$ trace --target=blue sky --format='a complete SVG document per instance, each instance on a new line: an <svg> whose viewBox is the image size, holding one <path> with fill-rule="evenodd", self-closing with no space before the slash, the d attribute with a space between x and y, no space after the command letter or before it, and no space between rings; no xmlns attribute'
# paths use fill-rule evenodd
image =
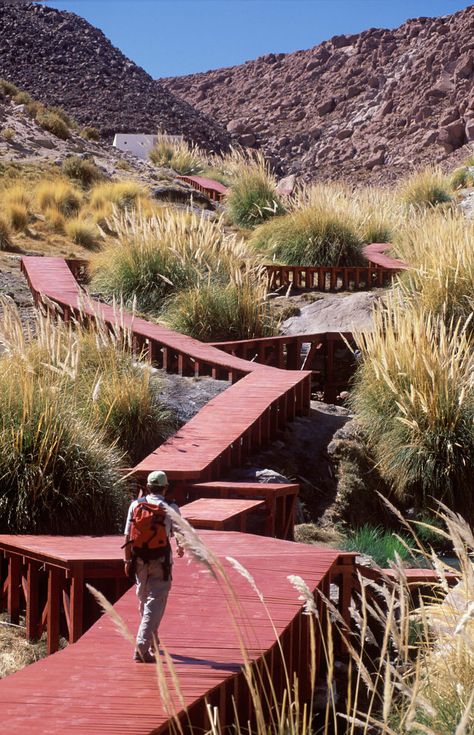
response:
<svg viewBox="0 0 474 735"><path fill-rule="evenodd" d="M106 36L130 58L140 65L154 77L179 75L242 63L270 52L290 52L300 49L307 49L336 34L359 32L370 27L396 27L409 18L449 14L473 4L464 0L48 0L45 4L81 15L104 32Z"/></svg>

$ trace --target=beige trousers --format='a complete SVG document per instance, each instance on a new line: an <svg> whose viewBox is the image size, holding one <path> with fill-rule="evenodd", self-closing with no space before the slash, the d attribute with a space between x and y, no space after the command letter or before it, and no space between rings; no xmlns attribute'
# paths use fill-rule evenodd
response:
<svg viewBox="0 0 474 735"><path fill-rule="evenodd" d="M157 560L152 560L145 564L141 559L137 558L136 563L136 593L138 598L141 621L138 631L136 641L137 649L142 655L153 649L154 638L158 639L158 629L165 610L168 596L171 586L171 580L163 581L163 564Z"/></svg>

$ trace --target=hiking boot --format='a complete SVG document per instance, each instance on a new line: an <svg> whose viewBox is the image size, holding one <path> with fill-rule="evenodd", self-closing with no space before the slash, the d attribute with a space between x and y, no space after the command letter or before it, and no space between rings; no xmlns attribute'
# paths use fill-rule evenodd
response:
<svg viewBox="0 0 474 735"><path fill-rule="evenodd" d="M156 659L154 654L150 652L141 653L137 651L136 651L133 658L134 662L141 663L156 663Z"/></svg>

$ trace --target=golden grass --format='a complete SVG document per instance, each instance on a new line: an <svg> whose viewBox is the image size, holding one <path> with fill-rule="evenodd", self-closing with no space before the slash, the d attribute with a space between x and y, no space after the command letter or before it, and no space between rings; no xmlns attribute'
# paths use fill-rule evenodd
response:
<svg viewBox="0 0 474 735"><path fill-rule="evenodd" d="M158 135L154 146L149 155L150 160L158 166L169 167L178 173L183 175L200 173L206 165L204 152L200 150L198 146L181 139L175 139L166 135Z"/></svg>
<svg viewBox="0 0 474 735"><path fill-rule="evenodd" d="M116 235L115 239L107 243L99 253L93 255L90 262L94 288L109 295L122 296L127 304L132 305L135 299L139 310L156 314L162 309L164 298L179 290L209 279L229 281L229 273L240 269L246 260L246 247L234 234L226 233L219 222L213 222L204 216L184 211L164 208L157 210L152 216L144 215L140 210L121 216L112 217L109 222Z"/></svg>
<svg viewBox="0 0 474 735"><path fill-rule="evenodd" d="M91 190L90 203L91 210L96 210L103 211L109 207L111 211L114 206L120 209L128 209L137 205L141 199L146 199L149 195L147 188L141 184L131 180L125 181L109 182L95 185Z"/></svg>
<svg viewBox="0 0 474 735"><path fill-rule="evenodd" d="M361 240L365 243L378 242L391 242L396 232L407 215L394 198L392 192L374 187L358 187L354 189L340 181L332 183L316 184L300 187L290 199L290 207L292 212L304 211L306 209L319 209L326 212L345 226L356 231Z"/></svg>
<svg viewBox="0 0 474 735"><path fill-rule="evenodd" d="M98 244L98 238L99 234L97 228L94 224L87 221L82 217L71 219L65 223L65 232L68 238L69 238L75 243L91 250L97 248Z"/></svg>
<svg viewBox="0 0 474 735"><path fill-rule="evenodd" d="M13 625L8 622L6 614L0 614L0 679L5 677L46 656L47 655L46 634L43 635L40 641L30 642L25 638L26 630L25 625ZM61 637L60 646L62 649L66 642Z"/></svg>
<svg viewBox="0 0 474 735"><path fill-rule="evenodd" d="M39 207L42 212L55 210L65 217L72 217L78 214L83 199L79 191L74 186L67 182L60 179L55 180L41 182L35 189L35 197Z"/></svg>
<svg viewBox="0 0 474 735"><path fill-rule="evenodd" d="M5 250L11 247L11 233L9 224L3 216L0 216L0 251Z"/></svg>
<svg viewBox="0 0 474 735"><path fill-rule="evenodd" d="M424 170L416 172L403 181L398 186L398 196L403 204L418 209L428 208L448 204L452 201L451 188L449 178L443 174L441 170L436 168L429 168Z"/></svg>
<svg viewBox="0 0 474 735"><path fill-rule="evenodd" d="M465 219L461 212L443 212L435 211L422 213L411 218L400 230L395 241L394 250L399 256L413 267L401 276L400 281L403 294L427 312L443 315L446 321L459 318L467 319L474 309L474 223Z"/></svg>
<svg viewBox="0 0 474 735"><path fill-rule="evenodd" d="M467 325L447 323L440 316L434 316L415 306L410 307L396 294L387 300L387 305L375 311L373 331L354 335L362 356L351 403L365 430L369 444L378 463L378 468L400 499L421 508L433 497L442 500L465 514L467 518L474 519L474 499L471 492L474 449L472 422L474 414L474 355Z"/></svg>

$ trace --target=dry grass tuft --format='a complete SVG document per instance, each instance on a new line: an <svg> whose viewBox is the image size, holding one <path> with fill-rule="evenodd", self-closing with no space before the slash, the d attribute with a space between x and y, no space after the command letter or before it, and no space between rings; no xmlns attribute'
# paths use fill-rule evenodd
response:
<svg viewBox="0 0 474 735"><path fill-rule="evenodd" d="M2 215L0 218L0 251L4 250L8 250L11 246L11 234L9 225Z"/></svg>
<svg viewBox="0 0 474 735"><path fill-rule="evenodd" d="M191 144L184 140L176 139L166 135L159 135L155 144L149 155L150 160L158 166L168 167L180 174L185 175L196 174L201 173L205 166L205 159L204 154L196 145Z"/></svg>
<svg viewBox="0 0 474 735"><path fill-rule="evenodd" d="M7 620L7 614L0 614L0 680L5 677L46 656L47 655L46 634L42 636L41 640L34 642L27 641L25 637L25 627L21 626L11 625ZM63 647L64 643L63 638L61 642Z"/></svg>
<svg viewBox="0 0 474 735"><path fill-rule="evenodd" d="M173 427L173 418L162 406L158 397L160 386L148 368L136 364L129 350L129 337L125 334L125 343L99 323L93 331L85 331L77 325L57 323L49 316L39 315L35 327L35 337L23 330L18 311L8 299L3 299L0 326L0 341L6 351L0 359L0 470L2 478L2 493L0 497L0 529L11 532L95 533L120 530L126 497L119 472L122 463L136 462L156 447L160 438L168 436Z"/></svg>
<svg viewBox="0 0 474 735"><path fill-rule="evenodd" d="M98 247L98 236L99 234L95 225L85 220L81 217L68 220L65 224L65 233L73 242L86 248L86 249L93 250Z"/></svg>
<svg viewBox="0 0 474 735"><path fill-rule="evenodd" d="M146 187L134 181L125 181L111 182L94 185L91 191L90 204L92 210L101 210L108 209L110 213L115 205L118 209L124 210L136 207L142 199L146 199L149 195Z"/></svg>
<svg viewBox="0 0 474 735"><path fill-rule="evenodd" d="M224 171L227 165L231 177L230 191L227 197L227 209L230 220L239 227L252 228L276 215L284 214L285 208L282 201L276 192L276 180L260 151L244 154L235 150L225 161L223 165Z"/></svg>
<svg viewBox="0 0 474 735"><path fill-rule="evenodd" d="M396 294L374 316L374 331L355 336L363 361L357 373L352 404L364 428L382 475L392 486L397 496L405 502L424 507L430 497L441 499L474 519L474 502L471 491L474 450L474 434L472 428L474 413L474 356L467 326L449 322L415 307L410 308Z"/></svg>
<svg viewBox="0 0 474 735"><path fill-rule="evenodd" d="M82 203L82 198L79 192L68 182L58 179L59 180L45 181L41 182L37 187L35 191L36 199L41 211L55 210L66 218L76 216Z"/></svg>
<svg viewBox="0 0 474 735"><path fill-rule="evenodd" d="M466 320L473 311L474 301L474 224L466 220L460 212L425 212L409 220L401 229L396 239L395 246L396 253L414 267L401 276L400 283L404 296L427 312L442 315L446 322L459 319Z"/></svg>
<svg viewBox="0 0 474 735"><path fill-rule="evenodd" d="M440 205L449 204L452 200L450 181L439 169L433 168L414 173L401 183L398 188L398 195L403 204L418 209L434 207Z"/></svg>

